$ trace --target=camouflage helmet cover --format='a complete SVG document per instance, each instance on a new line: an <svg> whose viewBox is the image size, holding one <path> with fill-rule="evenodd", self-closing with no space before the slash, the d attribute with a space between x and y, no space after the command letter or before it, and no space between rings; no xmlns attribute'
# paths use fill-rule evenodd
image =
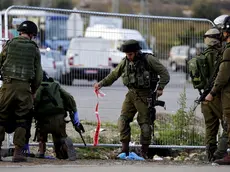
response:
<svg viewBox="0 0 230 172"><path fill-rule="evenodd" d="M124 42L120 49L121 49L122 52L135 52L141 50L141 48L138 41L134 40L128 40Z"/></svg>
<svg viewBox="0 0 230 172"><path fill-rule="evenodd" d="M212 28L208 30L207 30L205 34L204 33L204 37L207 37L219 39L221 38L221 32L216 28Z"/></svg>
<svg viewBox="0 0 230 172"><path fill-rule="evenodd" d="M38 29L35 23L31 21L25 21L23 22L19 25L19 26L17 30L19 32L23 32L29 34L33 34L35 36L37 35Z"/></svg>

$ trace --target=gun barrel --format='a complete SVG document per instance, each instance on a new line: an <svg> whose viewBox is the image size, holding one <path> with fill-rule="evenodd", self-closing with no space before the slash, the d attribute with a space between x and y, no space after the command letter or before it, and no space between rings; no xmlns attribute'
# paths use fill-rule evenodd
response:
<svg viewBox="0 0 230 172"><path fill-rule="evenodd" d="M81 133L79 133L80 136L85 146L87 146L85 141Z"/></svg>

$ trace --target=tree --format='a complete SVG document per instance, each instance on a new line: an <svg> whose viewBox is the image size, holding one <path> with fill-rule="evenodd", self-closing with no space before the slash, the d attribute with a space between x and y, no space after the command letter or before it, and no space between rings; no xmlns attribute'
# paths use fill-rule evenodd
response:
<svg viewBox="0 0 230 172"><path fill-rule="evenodd" d="M221 15L220 8L220 7L215 5L211 2L207 0L195 0L192 6L193 16L193 17L198 18L206 18L212 20L214 20L217 16Z"/></svg>

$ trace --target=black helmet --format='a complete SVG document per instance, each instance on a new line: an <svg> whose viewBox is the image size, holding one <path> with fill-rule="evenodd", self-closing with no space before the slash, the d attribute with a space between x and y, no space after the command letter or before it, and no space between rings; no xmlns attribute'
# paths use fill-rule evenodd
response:
<svg viewBox="0 0 230 172"><path fill-rule="evenodd" d="M222 30L230 33L230 16L229 16L225 18L224 21L222 28Z"/></svg>
<svg viewBox="0 0 230 172"><path fill-rule="evenodd" d="M120 49L122 52L135 52L141 50L141 48L138 41L134 40L128 40L124 42Z"/></svg>
<svg viewBox="0 0 230 172"><path fill-rule="evenodd" d="M35 36L37 35L38 29L35 23L31 21L25 21L23 22L19 25L19 26L17 30L19 32L23 32L29 34L33 34Z"/></svg>

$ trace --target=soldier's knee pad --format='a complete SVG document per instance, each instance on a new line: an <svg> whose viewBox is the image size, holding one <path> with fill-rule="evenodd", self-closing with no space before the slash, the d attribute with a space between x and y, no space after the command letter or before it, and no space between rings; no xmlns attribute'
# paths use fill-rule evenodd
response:
<svg viewBox="0 0 230 172"><path fill-rule="evenodd" d="M142 134L144 137L148 137L152 135L151 134L152 130L150 125L148 124L141 124L140 126L142 133Z"/></svg>
<svg viewBox="0 0 230 172"><path fill-rule="evenodd" d="M4 126L0 126L0 148L3 141L4 141L5 135L5 127Z"/></svg>
<svg viewBox="0 0 230 172"><path fill-rule="evenodd" d="M120 132L124 130L127 126L128 124L129 126L129 121L127 117L123 116L120 116L118 119L118 129Z"/></svg>

